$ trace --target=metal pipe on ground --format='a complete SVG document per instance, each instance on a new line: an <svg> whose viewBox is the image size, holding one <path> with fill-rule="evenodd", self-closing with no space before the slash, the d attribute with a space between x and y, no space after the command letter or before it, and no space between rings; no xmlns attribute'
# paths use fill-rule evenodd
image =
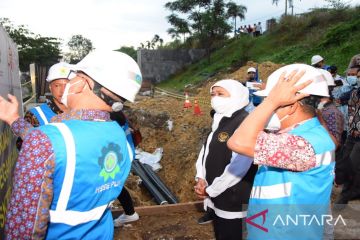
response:
<svg viewBox="0 0 360 240"><path fill-rule="evenodd" d="M176 197L164 183L160 178L153 170L151 166L147 164L144 164L140 163L144 170L147 175L158 188L163 195L167 200L169 203L174 204L178 203L178 199Z"/></svg>
<svg viewBox="0 0 360 240"><path fill-rule="evenodd" d="M161 205L166 204L168 204L168 202L161 192L160 192L144 171L141 166L139 162L136 160L134 160L132 164L132 168L135 174L139 176L142 180L142 182L146 188L154 198L157 203Z"/></svg>

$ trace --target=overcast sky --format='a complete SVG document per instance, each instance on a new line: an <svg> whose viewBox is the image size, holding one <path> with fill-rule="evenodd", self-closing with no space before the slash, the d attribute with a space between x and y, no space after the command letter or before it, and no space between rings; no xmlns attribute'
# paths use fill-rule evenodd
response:
<svg viewBox="0 0 360 240"><path fill-rule="evenodd" d="M16 25L25 24L30 31L45 37L54 37L61 38L65 44L68 42L72 35L80 34L91 40L95 48L100 49L117 49L123 46L133 46L136 48L143 42L150 40L157 33L166 42L171 40L166 31L171 26L167 23L166 16L171 13L164 8L165 3L171 0L0 0L0 17L7 17ZM245 21L241 22L240 25L251 24L261 21L265 26L265 21L270 18L280 16L284 11L284 0L280 0L279 5L272 5L272 0L264 0L238 1L234 0L236 3L245 5L248 9ZM294 0L294 13L307 12L309 8L322 7L328 4L323 0ZM352 0L350 5L360 5L360 0Z"/></svg>

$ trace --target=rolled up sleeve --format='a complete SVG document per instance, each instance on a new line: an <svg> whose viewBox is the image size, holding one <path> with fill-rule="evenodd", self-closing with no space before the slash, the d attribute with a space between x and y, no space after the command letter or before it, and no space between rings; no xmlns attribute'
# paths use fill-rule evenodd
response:
<svg viewBox="0 0 360 240"><path fill-rule="evenodd" d="M305 171L310 169L316 166L316 159L314 150L309 142L302 137L293 135L288 133L275 134L271 133L260 132L257 138L255 149L254 160L254 164L275 167L295 171Z"/></svg>

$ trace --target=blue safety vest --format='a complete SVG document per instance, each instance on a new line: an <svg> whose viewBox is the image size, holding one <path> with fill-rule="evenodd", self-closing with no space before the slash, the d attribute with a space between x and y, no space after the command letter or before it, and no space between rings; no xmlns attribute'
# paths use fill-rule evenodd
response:
<svg viewBox="0 0 360 240"><path fill-rule="evenodd" d="M29 110L37 119L39 123L39 126L45 125L49 123L52 117L53 117L57 114L51 110L52 109L48 106L49 105L45 103L33 108L32 108Z"/></svg>
<svg viewBox="0 0 360 240"><path fill-rule="evenodd" d="M55 170L53 176L53 199L50 208L50 225L49 223L46 239L113 239L113 220L109 205L120 193L130 170L131 162L129 158L128 146L125 134L119 125L115 122L84 121L78 120L71 120L60 123L52 123L38 128L50 138L55 155Z"/></svg>
<svg viewBox="0 0 360 240"><path fill-rule="evenodd" d="M328 133L322 126L317 118L312 118L289 132L291 134L302 137L311 144L315 152L317 165L312 169L302 172L296 172L283 169L265 166L260 166L255 178L249 204L247 219L248 239L282 239L290 240L295 239L322 239L324 224L324 218L328 214L330 197L334 175L334 152L335 146Z"/></svg>

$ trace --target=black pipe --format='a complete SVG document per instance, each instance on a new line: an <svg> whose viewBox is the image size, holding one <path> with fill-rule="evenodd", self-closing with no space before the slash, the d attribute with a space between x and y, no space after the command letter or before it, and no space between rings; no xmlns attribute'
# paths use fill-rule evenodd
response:
<svg viewBox="0 0 360 240"><path fill-rule="evenodd" d="M159 177L153 170L151 166L147 164L142 164L140 163L144 170L147 175L154 184L156 186L157 186L160 191L167 200L169 203L173 204L178 203L178 199L176 197L164 183Z"/></svg>
<svg viewBox="0 0 360 240"><path fill-rule="evenodd" d="M146 188L154 198L155 200L159 205L168 204L168 203L164 196L163 195L152 182L141 167L139 162L137 160L133 160L132 168L135 174L139 176L142 180L142 182Z"/></svg>

